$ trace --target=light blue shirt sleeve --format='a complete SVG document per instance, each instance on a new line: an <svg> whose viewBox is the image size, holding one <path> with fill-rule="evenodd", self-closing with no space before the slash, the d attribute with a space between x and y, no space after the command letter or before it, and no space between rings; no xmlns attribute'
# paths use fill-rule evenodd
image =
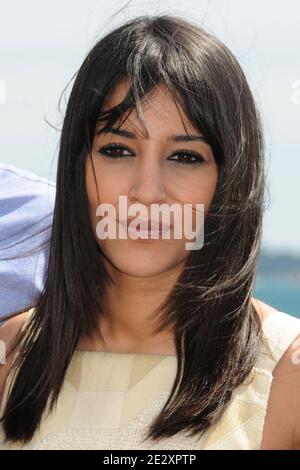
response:
<svg viewBox="0 0 300 470"><path fill-rule="evenodd" d="M0 318L10 313L23 311L34 305L43 289L48 262L53 212L55 196L55 184L29 172L18 169L13 166L0 163Z"/></svg>

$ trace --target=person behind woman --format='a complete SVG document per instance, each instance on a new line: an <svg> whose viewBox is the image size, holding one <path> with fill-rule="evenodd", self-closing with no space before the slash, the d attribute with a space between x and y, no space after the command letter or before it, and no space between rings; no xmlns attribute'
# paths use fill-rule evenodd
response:
<svg viewBox="0 0 300 470"><path fill-rule="evenodd" d="M49 240L51 232L52 217L55 195L55 185L51 182L32 173L8 164L0 163L0 326L2 317L14 313L21 312L35 305L44 285L44 280L48 262Z"/></svg>
<svg viewBox="0 0 300 470"><path fill-rule="evenodd" d="M1 366L1 401L2 448L193 449L290 449L299 447L300 398L296 392L300 377L295 340L300 338L300 321L252 297L261 242L265 187L263 135L259 113L245 76L233 54L212 34L192 22L170 15L136 17L101 38L87 55L77 74L68 103L61 136L49 263L44 289L35 307L7 321L1 330L1 338L8 347L7 362ZM171 239L100 238L98 228L100 203L116 207L116 218L120 225L131 221L122 219L118 203L120 195L126 196L129 208L138 203L146 207L148 216L154 204L193 206L193 222L197 216L197 204L204 204L204 242L200 249L186 250L186 235L175 239L171 223Z"/></svg>

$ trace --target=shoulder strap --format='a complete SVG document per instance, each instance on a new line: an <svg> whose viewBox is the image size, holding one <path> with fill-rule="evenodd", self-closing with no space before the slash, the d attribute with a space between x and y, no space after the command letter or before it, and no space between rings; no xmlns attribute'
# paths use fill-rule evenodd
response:
<svg viewBox="0 0 300 470"><path fill-rule="evenodd" d="M300 319L281 311L276 310L275 312L271 314L263 321L262 328L264 337L260 357L259 357L257 366L272 372L278 362L292 343L300 333Z"/></svg>

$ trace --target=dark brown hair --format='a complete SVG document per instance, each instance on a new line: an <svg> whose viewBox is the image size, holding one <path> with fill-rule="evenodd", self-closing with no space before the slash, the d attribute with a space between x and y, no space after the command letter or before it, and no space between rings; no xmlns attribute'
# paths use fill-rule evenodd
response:
<svg viewBox="0 0 300 470"><path fill-rule="evenodd" d="M203 249L190 251L185 268L160 309L155 332L174 326L178 368L172 391L165 405L150 427L148 438L158 439L173 435L182 430L189 430L191 435L203 433L219 420L234 389L246 379L254 366L259 349L261 324L251 301L261 241L265 183L263 139L259 114L243 71L234 56L221 41L198 25L178 17L164 14L156 16L140 16L123 24L100 39L88 54L78 71L68 102L61 135L57 176L57 188L53 220L49 264L44 289L26 328L17 341L22 347L15 363L15 380L9 394L2 420L6 438L13 441L30 441L49 402L52 411L63 383L66 371L80 337L97 332L103 305L105 287L112 281L104 267L101 250L88 220L89 210L85 178L86 157L91 149L97 123L104 120L109 128L129 110L136 108L142 120L141 100L160 83L165 83L193 124L204 136L211 147L218 166L218 181L213 200L205 221L205 236ZM123 102L106 112L101 112L105 98L124 79L128 79L131 85Z"/></svg>

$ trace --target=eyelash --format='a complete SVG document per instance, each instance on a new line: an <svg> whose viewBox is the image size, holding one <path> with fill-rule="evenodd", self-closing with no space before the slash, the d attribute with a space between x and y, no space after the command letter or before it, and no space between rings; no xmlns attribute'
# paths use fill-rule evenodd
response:
<svg viewBox="0 0 300 470"><path fill-rule="evenodd" d="M179 155L188 155L188 156L196 159L197 160L186 162L187 161L174 160L172 160L181 165L199 165L205 162L205 159L199 154L195 152L193 152L189 150L181 150L174 153L170 156ZM123 155L113 156L106 153L109 150L114 150L119 149L126 150L129 152L131 151L122 145L118 144L110 144L108 145L98 149L98 152L104 156L104 157L109 158L113 160L123 159L127 157L129 157L129 155L121 156Z"/></svg>

